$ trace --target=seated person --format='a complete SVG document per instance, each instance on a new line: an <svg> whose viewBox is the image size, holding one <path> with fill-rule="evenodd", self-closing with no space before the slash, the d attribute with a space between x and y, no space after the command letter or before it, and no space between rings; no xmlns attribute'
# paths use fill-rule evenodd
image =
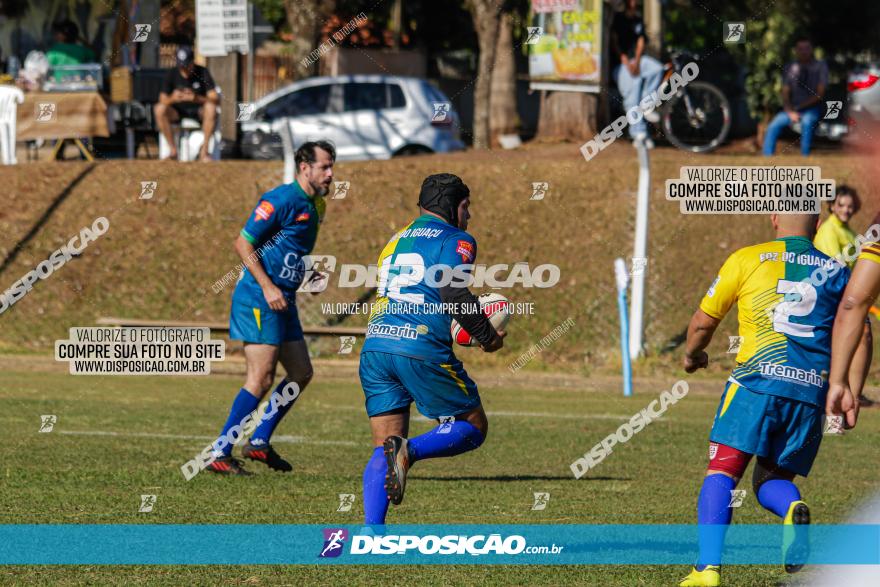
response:
<svg viewBox="0 0 880 587"><path fill-rule="evenodd" d="M85 63L93 63L97 60L95 54L90 48L79 42L79 30L76 24L69 19L53 24L52 29L54 43L49 48L47 52L47 59L50 66L58 66L79 65Z"/></svg>
<svg viewBox="0 0 880 587"><path fill-rule="evenodd" d="M797 40L795 45L796 61L786 65L783 74L782 96L783 110L772 119L765 133L763 153L766 157L774 154L779 136L784 129L797 122L801 122L801 136L800 143L802 155L806 156L810 154L814 131L822 115L824 107L823 98L828 84L829 72L826 62L814 58L814 51L810 38L802 37Z"/></svg>
<svg viewBox="0 0 880 587"><path fill-rule="evenodd" d="M153 108L158 127L170 146L170 159L175 159L179 156L171 127L172 123L184 118L199 119L205 139L200 149L199 158L203 161L211 161L208 151L209 140L214 132L220 99L210 72L205 68L195 64L192 47L182 46L177 50L176 57L177 67L168 72L159 96L159 101Z"/></svg>

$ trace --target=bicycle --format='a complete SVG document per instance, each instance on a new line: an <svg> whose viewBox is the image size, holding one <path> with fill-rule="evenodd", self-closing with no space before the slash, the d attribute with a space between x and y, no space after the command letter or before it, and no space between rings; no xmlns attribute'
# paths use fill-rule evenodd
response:
<svg viewBox="0 0 880 587"><path fill-rule="evenodd" d="M721 91L712 83L701 81L691 81L677 90L674 96L668 100L660 107L661 125L666 138L677 148L696 153L704 153L712 151L722 144L730 131L731 121L731 110L729 101ZM669 62L664 65L665 72L660 89L667 83L674 72L680 74L686 64L697 60L694 56L684 51L676 51L671 53Z"/></svg>

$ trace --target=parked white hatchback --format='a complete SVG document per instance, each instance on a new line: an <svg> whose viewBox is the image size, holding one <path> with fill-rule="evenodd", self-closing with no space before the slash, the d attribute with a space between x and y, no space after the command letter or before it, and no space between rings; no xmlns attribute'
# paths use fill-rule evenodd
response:
<svg viewBox="0 0 880 587"><path fill-rule="evenodd" d="M242 149L244 156L256 159L279 159L283 157L282 139L273 129L273 124L282 118L288 119L293 138L293 149L310 140L331 140L336 146L338 160L388 159L394 156L460 150L466 147L460 138L460 119L447 96L422 78L376 75L351 75L345 76L308 78L294 83L264 97L249 108L241 108Z"/></svg>

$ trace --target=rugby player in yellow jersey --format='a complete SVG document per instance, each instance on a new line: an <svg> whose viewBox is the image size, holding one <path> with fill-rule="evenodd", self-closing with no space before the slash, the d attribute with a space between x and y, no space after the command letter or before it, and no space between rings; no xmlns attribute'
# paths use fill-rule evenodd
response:
<svg viewBox="0 0 880 587"><path fill-rule="evenodd" d="M817 250L812 243L818 220L818 215L771 215L777 239L738 250L727 259L689 324L684 367L689 374L708 365L707 348L718 325L734 304L738 305L739 334L742 338L736 366L728 380L710 434L709 463L698 500L699 556L696 566L680 586L720 586L720 566L725 532L732 519L731 496L753 455L758 456L753 478L753 490L760 504L792 526L809 524L810 512L793 481L796 475L807 476L820 446L834 316L849 277L849 269ZM793 573L801 568L807 552L804 532L797 532L783 543L785 570Z"/></svg>
<svg viewBox="0 0 880 587"><path fill-rule="evenodd" d="M833 336L831 370L829 378L829 389L826 401L826 411L828 415L844 415L847 428L852 428L856 425L859 407L858 401L863 381L856 383L850 374L858 364L861 346L859 343L864 323L869 310L880 293L880 243L875 242L863 245L851 278L839 306L833 329ZM869 361L864 367L866 373L870 365Z"/></svg>

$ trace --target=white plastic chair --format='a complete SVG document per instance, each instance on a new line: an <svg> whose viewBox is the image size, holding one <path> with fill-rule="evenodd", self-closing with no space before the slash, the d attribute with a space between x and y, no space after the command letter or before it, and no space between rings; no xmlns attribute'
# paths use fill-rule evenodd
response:
<svg viewBox="0 0 880 587"><path fill-rule="evenodd" d="M183 118L176 123L172 125L172 132L177 143L178 161L193 161L197 157L205 138L200 122L196 119ZM212 137L208 138L208 153L213 160L220 160L222 135L220 126L222 109L218 106L216 113L215 129ZM166 159L170 153L170 147L163 133L159 132L159 159ZM222 100L223 95L220 86L214 88Z"/></svg>
<svg viewBox="0 0 880 587"><path fill-rule="evenodd" d="M24 93L15 86L0 85L0 163L7 165L17 164L16 153L16 133L17 105L24 102Z"/></svg>
<svg viewBox="0 0 880 587"><path fill-rule="evenodd" d="M184 118L173 125L172 130L177 141L178 161L191 161L195 160L205 139L200 122L194 119ZM222 134L220 130L216 128L212 137L209 137L208 152L212 159L220 160ZM160 131L159 136L159 158L163 159L168 157L170 153L170 146L164 136Z"/></svg>

